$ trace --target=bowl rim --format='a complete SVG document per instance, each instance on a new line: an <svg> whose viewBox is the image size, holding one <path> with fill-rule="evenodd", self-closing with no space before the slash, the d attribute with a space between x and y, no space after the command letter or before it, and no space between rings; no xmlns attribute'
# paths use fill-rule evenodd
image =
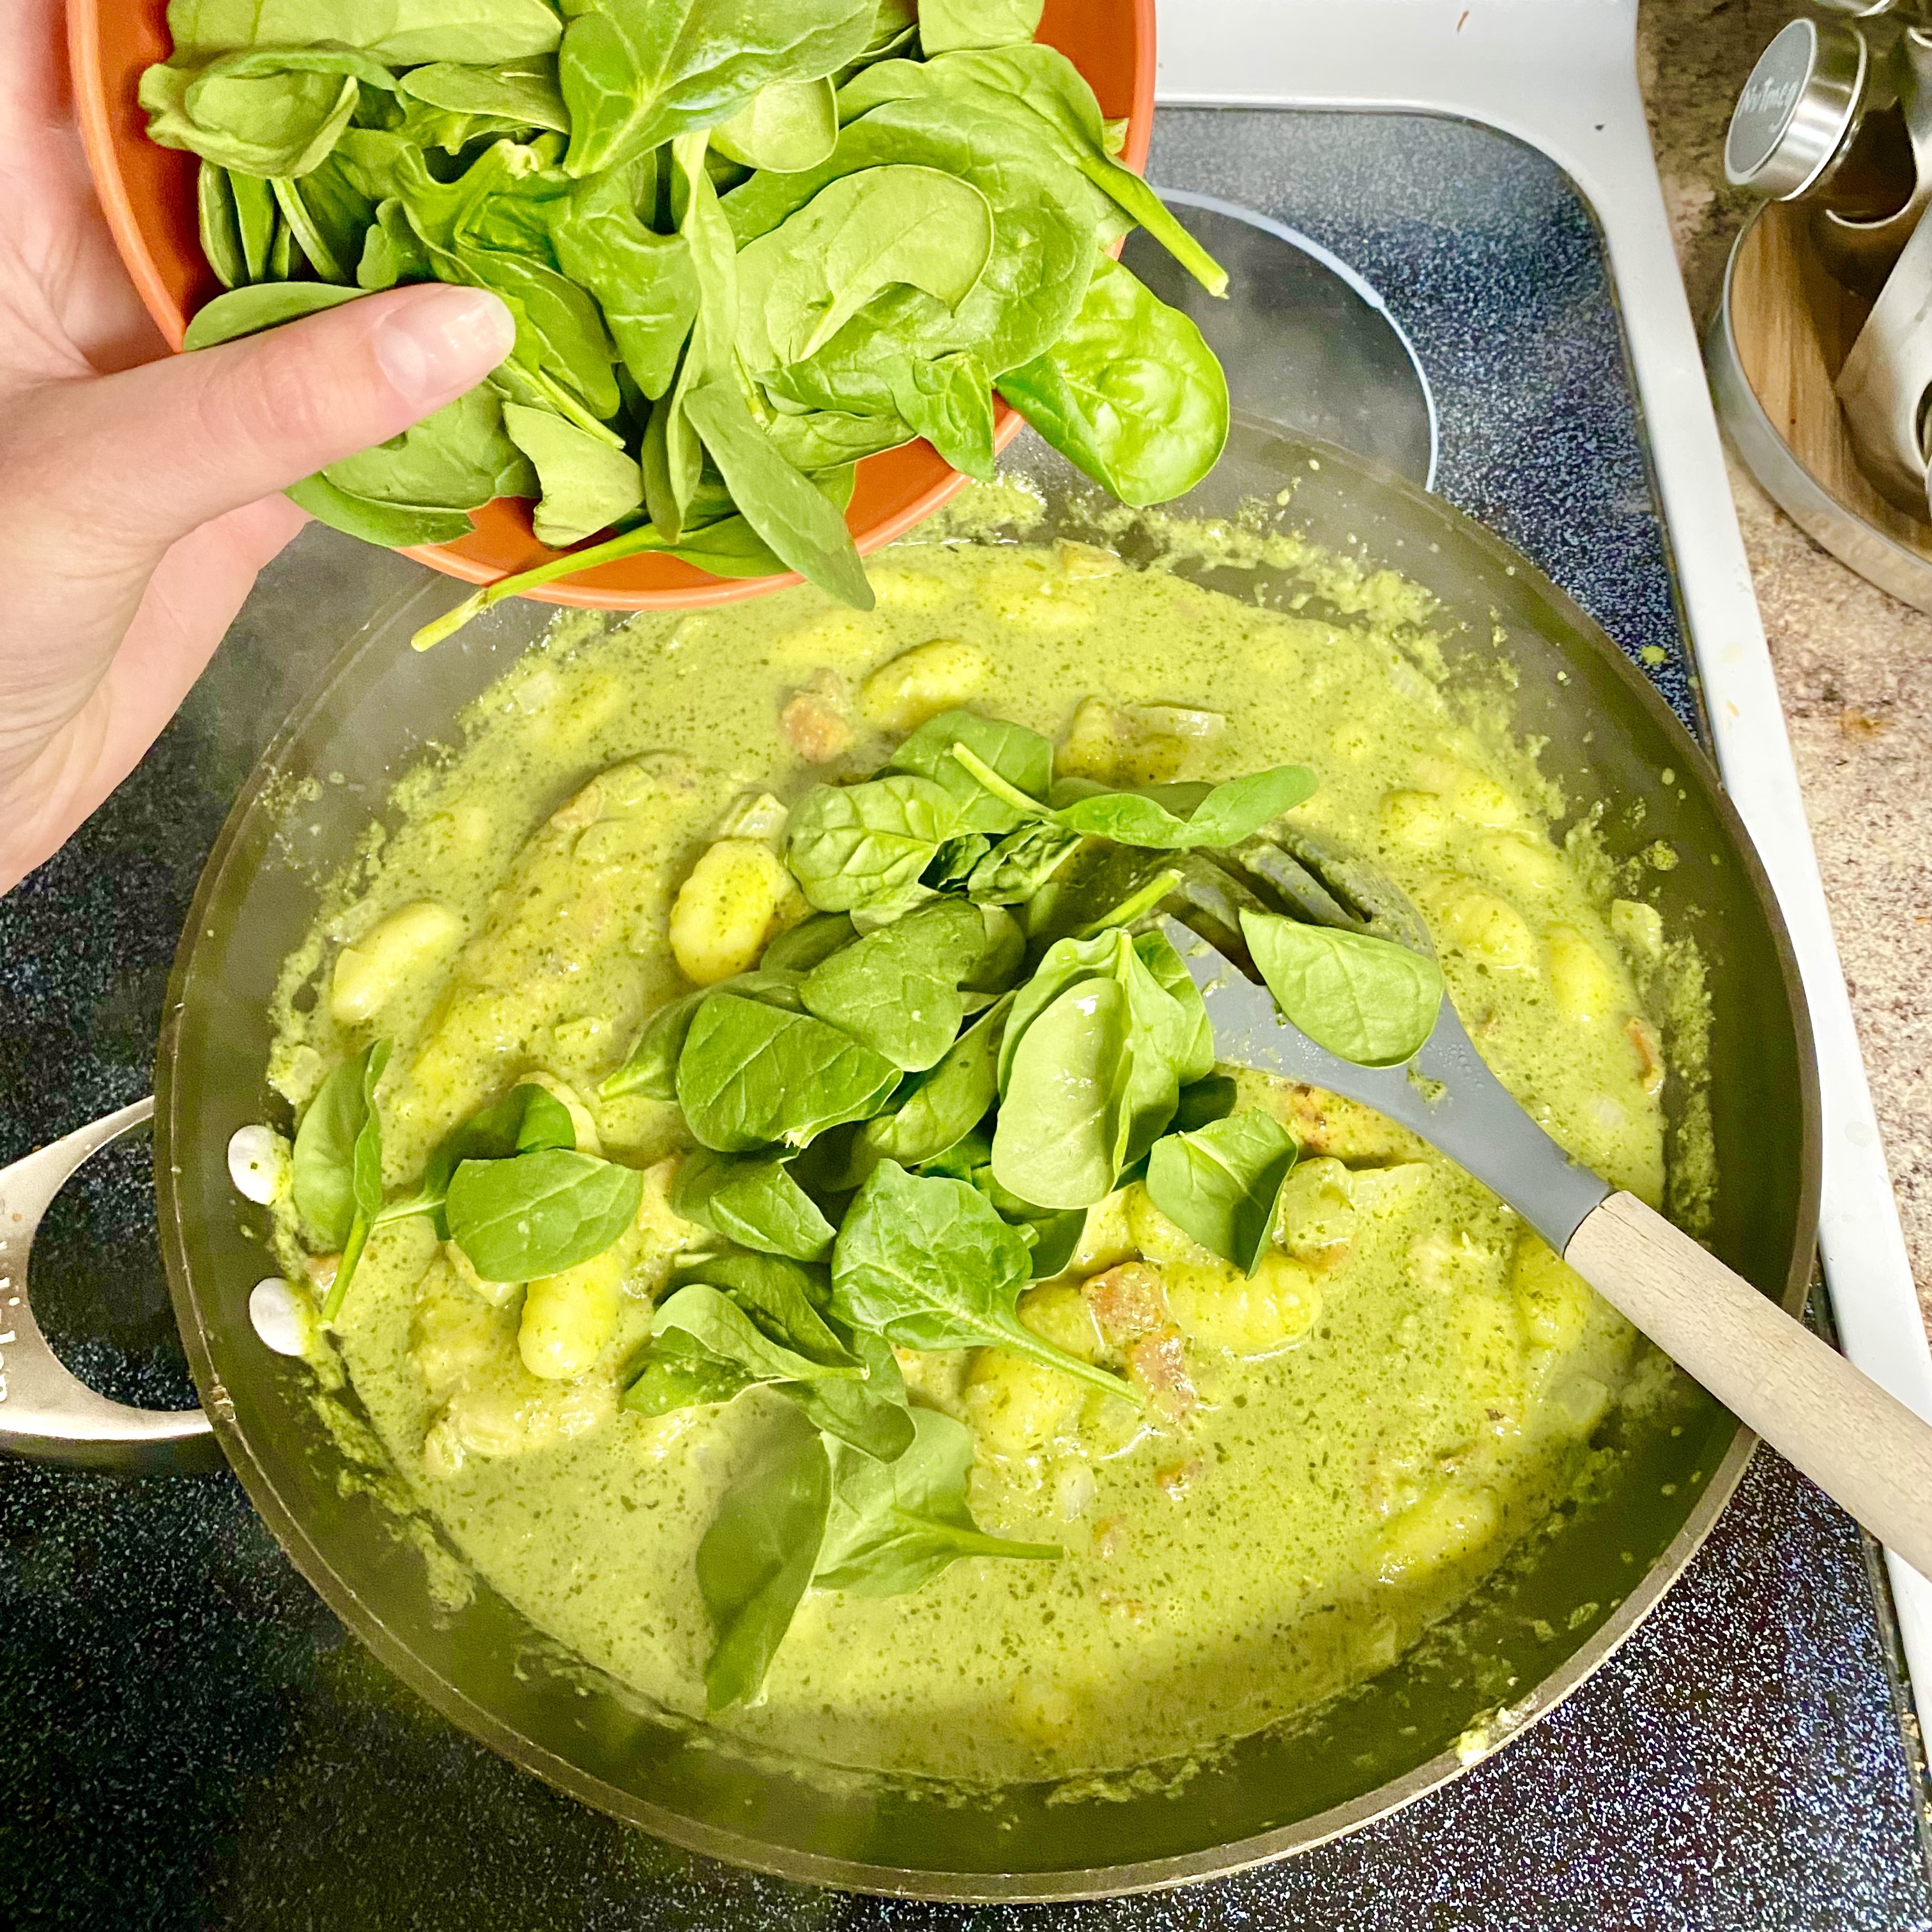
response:
<svg viewBox="0 0 1932 1932"><path fill-rule="evenodd" d="M180 353L187 319L166 286L118 160L100 32L103 0L67 0L65 42L73 107L94 193L119 257L147 314L172 351ZM577 608L622 611L716 607L795 586L804 580L794 571L763 578L724 578L672 559L690 581L639 591L599 587L562 579L523 593L533 600ZM1124 32L1136 52L1122 160L1138 173L1144 170L1151 141L1156 64L1156 0L1110 0L1125 12ZM948 466L922 438L909 446L927 449L939 473L917 496L854 535L855 548L863 556L895 541L955 496L971 479ZM478 587L499 582L512 571L458 553L454 544L405 547L399 553L436 572ZM1024 426L1024 418L995 392L993 400L994 453L1002 451ZM161 8L165 0L127 0L127 4Z"/></svg>

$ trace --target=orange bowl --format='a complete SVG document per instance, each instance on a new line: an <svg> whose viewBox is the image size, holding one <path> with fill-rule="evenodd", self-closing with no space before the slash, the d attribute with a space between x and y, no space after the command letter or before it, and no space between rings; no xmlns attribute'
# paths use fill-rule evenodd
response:
<svg viewBox="0 0 1932 1932"><path fill-rule="evenodd" d="M169 343L178 350L189 318L221 290L200 252L196 217L197 158L150 142L136 95L141 72L170 53L164 0L68 0L69 56L78 121L99 199L123 260L148 310ZM1155 0L1047 0L1038 38L1068 56L1092 86L1105 115L1128 120L1124 160L1137 170L1144 164L1151 133L1155 64ZM608 564L532 592L538 598L579 607L623 610L729 602L800 582L796 575L723 580L672 558L642 556ZM966 482L922 440L860 462L847 519L858 549L867 552L892 540L939 506ZM407 553L432 568L478 586L558 556L535 538L526 502L500 498L475 512L472 532L450 544L418 548ZM995 445L1003 448L1022 426L1018 415L995 397Z"/></svg>

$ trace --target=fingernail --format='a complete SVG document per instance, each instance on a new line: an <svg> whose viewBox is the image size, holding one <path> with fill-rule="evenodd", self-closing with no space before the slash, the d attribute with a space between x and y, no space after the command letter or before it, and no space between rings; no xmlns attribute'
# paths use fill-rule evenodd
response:
<svg viewBox="0 0 1932 1932"><path fill-rule="evenodd" d="M376 324L371 344L379 365L400 398L415 405L439 402L466 391L506 356L514 340L514 322L503 302L484 290L451 286L426 288L394 305Z"/></svg>

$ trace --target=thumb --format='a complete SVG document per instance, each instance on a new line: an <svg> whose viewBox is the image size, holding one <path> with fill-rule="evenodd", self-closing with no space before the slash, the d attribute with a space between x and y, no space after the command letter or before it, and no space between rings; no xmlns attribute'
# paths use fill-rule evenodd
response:
<svg viewBox="0 0 1932 1932"><path fill-rule="evenodd" d="M42 506L108 538L158 551L208 520L277 491L328 464L393 437L474 386L508 353L514 326L504 303L484 290L441 284L412 286L358 299L262 334L84 382L39 392L51 438L45 470L64 502ZM39 424L16 424L15 452Z"/></svg>

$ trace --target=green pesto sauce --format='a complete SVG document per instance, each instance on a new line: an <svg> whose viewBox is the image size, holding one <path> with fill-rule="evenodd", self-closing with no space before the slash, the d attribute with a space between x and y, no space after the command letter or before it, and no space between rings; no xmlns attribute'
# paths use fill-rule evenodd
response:
<svg viewBox="0 0 1932 1932"><path fill-rule="evenodd" d="M564 623L475 707L461 749L404 781L386 839L284 970L272 1079L299 1105L337 1058L380 1030L398 1044L380 1094L389 1185L409 1181L442 1132L532 1070L592 1096L650 1010L684 988L665 937L671 899L736 800L875 770L896 735L868 723L863 682L900 652L943 638L976 652L983 670L963 701L1061 739L1083 699L1220 713L1171 776L1216 779L1290 760L1312 766L1322 787L1300 817L1378 857L1431 917L1456 1004L1491 1064L1560 1142L1616 1184L1656 1202L1665 1193L1663 1118L1634 1024L1656 974L1641 920L1612 924L1606 872L1549 837L1558 800L1523 750L1445 701L1406 634L1414 604L1358 599L1352 624L1265 611L1160 572L1090 574L1093 558L1048 548L921 546L874 560L878 610L856 615L806 588L701 614ZM1353 1171L1353 1242L1303 1274L1303 1305L1257 1360L1193 1340L1201 1406L1184 1426L1156 1426L1108 1397L1034 1424L988 1400L988 1365L950 1357L908 1364L915 1397L952 1408L982 1432L972 1502L984 1528L1066 1546L1058 1564L963 1561L915 1595L876 1602L808 1594L756 1703L721 1720L742 1736L826 1762L980 1781L1105 1772L1205 1749L1300 1711L1385 1666L1492 1570L1574 1480L1590 1436L1630 1375L1631 1331L1461 1172L1360 1108L1252 1089ZM618 1372L644 1333L669 1250L647 1241L626 1277L617 1328L588 1374L542 1381L518 1356L518 1291L498 1308L463 1284L421 1222L380 1231L350 1293L334 1346L395 1468L479 1574L563 1644L672 1709L699 1715L709 1633L692 1561L716 1499L764 1425L764 1396L645 1422L616 1407ZM370 1017L344 1029L329 1012L332 962L388 913L428 899L455 916ZM808 765L779 729L785 700L814 682L856 722L856 739L834 763ZM590 1100L604 1152L649 1165L680 1144L674 1108Z"/></svg>

